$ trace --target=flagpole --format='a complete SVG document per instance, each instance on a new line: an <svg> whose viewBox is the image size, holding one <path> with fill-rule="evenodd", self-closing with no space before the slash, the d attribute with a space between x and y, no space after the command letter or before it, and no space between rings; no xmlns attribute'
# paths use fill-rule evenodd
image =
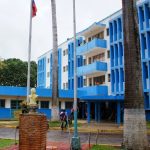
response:
<svg viewBox="0 0 150 150"><path fill-rule="evenodd" d="M32 0L30 0L30 13L29 28L29 34L28 49L28 65L27 80L27 102L29 102L29 98L30 88L30 75L31 63L30 65L31 57L31 46L32 32Z"/></svg>
<svg viewBox="0 0 150 150"><path fill-rule="evenodd" d="M75 0L73 0L73 22L74 38L74 134L72 138L71 147L73 150L75 149L80 150L81 148L80 141L80 137L78 135L78 130L77 126L78 128L77 119L77 73L76 58L76 13L75 4Z"/></svg>

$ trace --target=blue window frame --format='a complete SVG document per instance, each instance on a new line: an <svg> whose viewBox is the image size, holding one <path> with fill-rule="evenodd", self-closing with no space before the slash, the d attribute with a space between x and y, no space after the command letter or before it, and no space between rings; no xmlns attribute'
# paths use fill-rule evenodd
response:
<svg viewBox="0 0 150 150"><path fill-rule="evenodd" d="M49 108L49 101L41 101L41 108Z"/></svg>
<svg viewBox="0 0 150 150"><path fill-rule="evenodd" d="M0 102L0 108L5 108L5 100L1 99Z"/></svg>
<svg viewBox="0 0 150 150"><path fill-rule="evenodd" d="M21 100L11 100L11 109L21 109L21 105L19 104L23 101Z"/></svg>

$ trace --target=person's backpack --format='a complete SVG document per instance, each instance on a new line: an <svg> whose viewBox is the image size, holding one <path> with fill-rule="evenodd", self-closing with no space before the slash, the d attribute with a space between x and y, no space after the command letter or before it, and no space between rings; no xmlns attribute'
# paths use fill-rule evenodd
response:
<svg viewBox="0 0 150 150"><path fill-rule="evenodd" d="M61 112L60 115L60 120L62 121L66 120L66 116L65 112Z"/></svg>

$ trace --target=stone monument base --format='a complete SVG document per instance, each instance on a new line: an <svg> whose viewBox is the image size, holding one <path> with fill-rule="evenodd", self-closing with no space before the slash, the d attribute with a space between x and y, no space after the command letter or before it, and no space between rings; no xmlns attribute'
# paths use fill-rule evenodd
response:
<svg viewBox="0 0 150 150"><path fill-rule="evenodd" d="M47 119L45 115L37 114L21 114L19 120L19 150L46 150L46 136L48 128L48 124Z"/></svg>

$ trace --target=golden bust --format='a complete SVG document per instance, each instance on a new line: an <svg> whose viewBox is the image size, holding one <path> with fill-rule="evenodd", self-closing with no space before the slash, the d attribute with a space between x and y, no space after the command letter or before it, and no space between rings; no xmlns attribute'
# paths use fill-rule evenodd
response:
<svg viewBox="0 0 150 150"><path fill-rule="evenodd" d="M36 95L36 91L35 88L32 88L31 91L31 95L29 95L29 99L30 99L29 105L37 105L37 103L36 103L38 95Z"/></svg>

